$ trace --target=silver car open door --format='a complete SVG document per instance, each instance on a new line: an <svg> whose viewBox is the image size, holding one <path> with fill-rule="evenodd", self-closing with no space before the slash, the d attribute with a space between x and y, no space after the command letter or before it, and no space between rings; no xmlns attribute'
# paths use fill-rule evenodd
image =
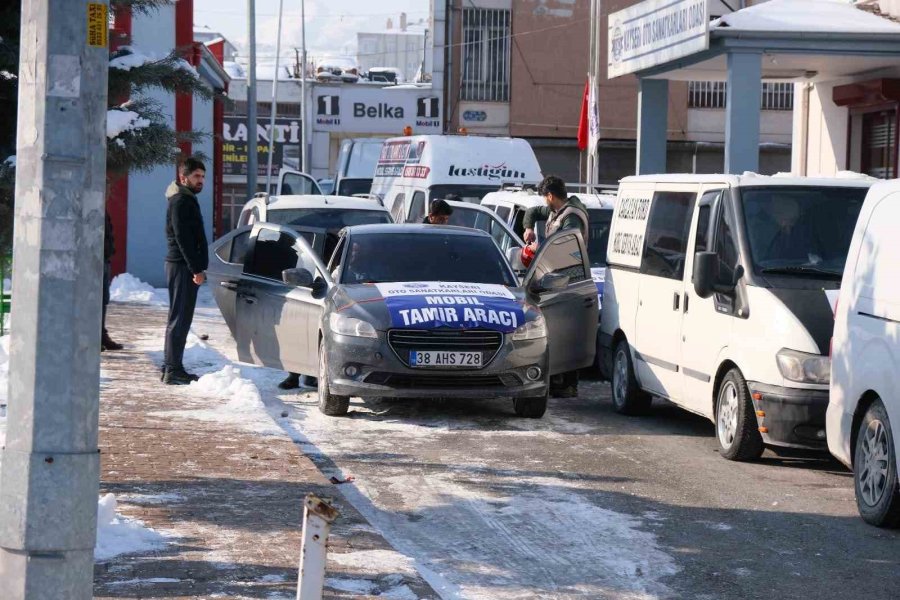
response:
<svg viewBox="0 0 900 600"><path fill-rule="evenodd" d="M267 223L258 223L253 228L251 247L245 262L237 295L236 326L236 338L239 354L244 360L269 367L311 375L317 372L317 360L315 338L323 308L324 294L331 282L324 266L315 252L300 234L290 228Z"/></svg>
<svg viewBox="0 0 900 600"><path fill-rule="evenodd" d="M591 277L586 246L579 231L570 229L558 232L542 243L523 281L523 285L530 300L539 306L546 321L551 375L562 373L590 366L594 361L596 334L598 323L598 304L596 287Z"/></svg>
<svg viewBox="0 0 900 600"><path fill-rule="evenodd" d="M315 179L311 176L305 173L299 171L288 169L281 169L279 173L277 195L324 195Z"/></svg>
<svg viewBox="0 0 900 600"><path fill-rule="evenodd" d="M499 248L506 254L510 248L516 247L520 248L525 245L521 238L515 234L511 228L492 211L479 205L465 202L452 201L448 202L453 210L449 224L483 230L493 237Z"/></svg>

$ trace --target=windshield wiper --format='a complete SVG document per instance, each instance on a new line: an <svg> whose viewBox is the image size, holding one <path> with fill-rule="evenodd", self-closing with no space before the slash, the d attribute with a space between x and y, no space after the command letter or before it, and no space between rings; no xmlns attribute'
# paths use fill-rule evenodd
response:
<svg viewBox="0 0 900 600"><path fill-rule="evenodd" d="M801 275L824 276L831 279L842 280L842 273L840 272L810 265L784 265L786 266L768 267L761 269L761 273L768 274Z"/></svg>

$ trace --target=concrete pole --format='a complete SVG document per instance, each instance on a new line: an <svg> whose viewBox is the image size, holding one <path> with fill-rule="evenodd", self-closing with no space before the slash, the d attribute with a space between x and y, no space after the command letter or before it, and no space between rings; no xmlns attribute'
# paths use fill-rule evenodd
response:
<svg viewBox="0 0 900 600"><path fill-rule="evenodd" d="M257 146L257 99L256 76L256 53L255 0L248 0L248 33L249 61L247 95L247 130L248 134L247 141L248 152L247 169L247 196L251 198L257 193L258 159Z"/></svg>
<svg viewBox="0 0 900 600"><path fill-rule="evenodd" d="M762 85L761 74L761 53L730 52L727 56L727 79L724 172L730 174L740 174L746 171L757 172L759 167L759 151Z"/></svg>
<svg viewBox="0 0 900 600"><path fill-rule="evenodd" d="M301 0L301 36L302 56L301 79L302 111L303 116L301 124L301 172L309 174L309 132L311 123L312 111L308 101L307 90L307 53L305 29L305 0Z"/></svg>
<svg viewBox="0 0 900 600"><path fill-rule="evenodd" d="M22 41L20 55L13 286L20 291L15 301L15 326L11 332L8 428L0 475L0 597L4 600L62 599L91 599L99 474L98 435L102 262L104 226L108 52L107 0L22 0Z"/></svg>
<svg viewBox="0 0 900 600"><path fill-rule="evenodd" d="M277 31L275 69L274 77L272 83L272 92L270 113L269 143L268 147L266 181L266 192L272 194L272 177L274 146L276 134L275 123L277 108L277 94L279 77L281 42L281 36L283 17L283 0L279 0L279 7Z"/></svg>
<svg viewBox="0 0 900 600"><path fill-rule="evenodd" d="M638 175L651 174L662 174L666 173L668 99L668 80L641 78L639 82L637 144L637 161L636 170Z"/></svg>
<svg viewBox="0 0 900 600"><path fill-rule="evenodd" d="M305 499L298 586L296 600L320 600L323 596L323 591L326 569L326 560L329 536L331 525L339 515L338 511L330 505L312 494L308 494Z"/></svg>

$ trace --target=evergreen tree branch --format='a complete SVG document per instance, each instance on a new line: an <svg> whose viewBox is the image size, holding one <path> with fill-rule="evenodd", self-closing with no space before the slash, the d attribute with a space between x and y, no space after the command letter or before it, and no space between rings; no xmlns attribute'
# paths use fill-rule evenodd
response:
<svg viewBox="0 0 900 600"><path fill-rule="evenodd" d="M138 14L149 15L155 13L161 7L174 4L174 0L110 0L110 8L113 12L124 9L131 8L133 14Z"/></svg>
<svg viewBox="0 0 900 600"><path fill-rule="evenodd" d="M172 93L189 93L201 98L209 100L215 96L214 91L200 79L194 69L175 50L164 58L136 64L127 69L115 67L115 59L124 59L118 62L128 62L128 57L137 57L136 63L140 63L142 57L132 47L124 47L111 55L110 59L112 64L109 70L109 97L113 100L147 89L158 89Z"/></svg>

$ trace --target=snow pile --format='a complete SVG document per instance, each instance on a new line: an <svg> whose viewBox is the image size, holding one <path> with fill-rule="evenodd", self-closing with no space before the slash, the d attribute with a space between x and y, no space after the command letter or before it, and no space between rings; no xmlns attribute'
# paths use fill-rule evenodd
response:
<svg viewBox="0 0 900 600"><path fill-rule="evenodd" d="M882 17L868 13L855 7L851 3L822 0L771 0L723 16L711 22L710 29L729 29L750 31L798 32L884 33L900 33L900 25Z"/></svg>
<svg viewBox="0 0 900 600"><path fill-rule="evenodd" d="M259 392L257 388L250 380L242 378L240 369L229 365L216 372L203 375L198 382L193 382L190 386L192 390L209 395L230 399L226 407L234 412L243 412L249 409L255 410L262 406Z"/></svg>
<svg viewBox="0 0 900 600"><path fill-rule="evenodd" d="M158 304L167 304L166 291L162 289L156 289L134 276L128 273L124 273L115 277L111 283L110 290L110 300L116 302L128 302Z"/></svg>
<svg viewBox="0 0 900 600"><path fill-rule="evenodd" d="M107 110L107 137L111 139L115 138L125 132L137 130L151 126L151 121L142 117L137 113L133 111L117 109Z"/></svg>
<svg viewBox="0 0 900 600"><path fill-rule="evenodd" d="M156 62L158 59L142 53L129 46L125 46L119 49L122 53L127 52L109 61L109 68L120 69L118 70L129 71L133 68L137 68L149 63Z"/></svg>
<svg viewBox="0 0 900 600"><path fill-rule="evenodd" d="M97 540L94 551L95 561L104 561L119 555L149 551L161 548L166 545L166 538L158 532L145 526L140 521L119 516L116 511L117 507L116 499L114 494L107 494L99 499L97 513L98 518L97 533Z"/></svg>
<svg viewBox="0 0 900 600"><path fill-rule="evenodd" d="M233 79L246 79L246 73L242 66L236 62L230 61L224 61L223 66L228 75Z"/></svg>

